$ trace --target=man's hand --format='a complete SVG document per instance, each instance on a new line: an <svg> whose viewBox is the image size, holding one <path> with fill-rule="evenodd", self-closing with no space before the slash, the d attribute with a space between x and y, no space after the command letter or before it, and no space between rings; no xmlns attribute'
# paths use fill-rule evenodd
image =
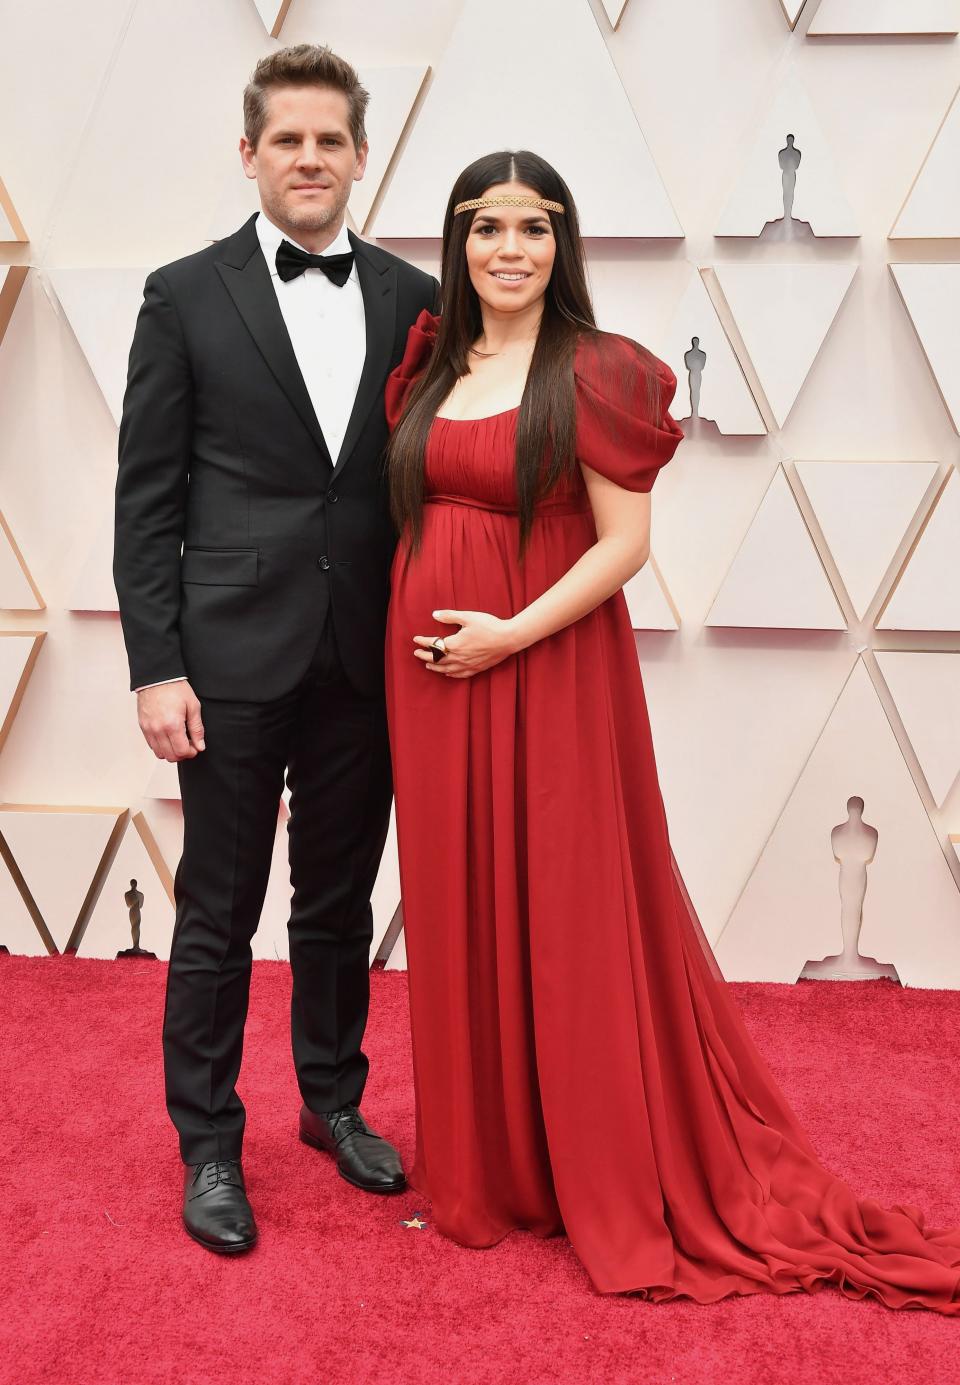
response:
<svg viewBox="0 0 960 1385"><path fill-rule="evenodd" d="M146 741L156 756L169 762L174 762L195 757L205 746L200 704L188 681L182 680L143 689L137 693L139 725Z"/></svg>

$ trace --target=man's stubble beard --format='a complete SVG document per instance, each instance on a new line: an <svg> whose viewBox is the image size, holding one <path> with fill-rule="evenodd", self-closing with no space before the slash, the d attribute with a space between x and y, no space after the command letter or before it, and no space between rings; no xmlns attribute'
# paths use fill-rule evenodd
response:
<svg viewBox="0 0 960 1385"><path fill-rule="evenodd" d="M311 233L318 233L337 223L344 215L348 203L350 190L349 185L339 201L331 207L314 209L309 207L297 208L288 206L278 197L262 197L265 209L269 218L277 225L286 225L294 229Z"/></svg>

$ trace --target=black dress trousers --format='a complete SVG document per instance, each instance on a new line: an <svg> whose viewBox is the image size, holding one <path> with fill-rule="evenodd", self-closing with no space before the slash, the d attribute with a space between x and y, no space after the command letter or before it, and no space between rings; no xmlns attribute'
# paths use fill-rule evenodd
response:
<svg viewBox="0 0 960 1385"><path fill-rule="evenodd" d="M175 878L176 918L168 976L163 1036L167 1107L179 1134L181 1158L187 1163L240 1157L246 1111L237 1092L251 972L251 946L266 892L285 772L291 793L288 833L293 898L288 926L292 977L291 1033L294 1061L302 1097L309 1108L322 1113L360 1100L369 1066L361 1047L369 1003L369 952L372 936L371 894L387 834L392 788L384 699L360 695L344 676L331 618L327 618L313 661L299 684L288 694L268 703L202 699L206 750L178 765L184 813L184 850Z"/></svg>

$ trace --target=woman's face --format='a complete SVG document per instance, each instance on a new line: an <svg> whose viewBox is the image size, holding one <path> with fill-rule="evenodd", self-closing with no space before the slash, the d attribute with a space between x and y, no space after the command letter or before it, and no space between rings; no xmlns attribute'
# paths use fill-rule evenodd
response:
<svg viewBox="0 0 960 1385"><path fill-rule="evenodd" d="M548 212L530 206L492 206L475 210L466 243L466 258L470 279L482 303L489 308L502 313L522 312L543 298L552 272L556 251L556 242ZM541 196L537 191L522 183L505 181L485 189L483 196L519 195L534 198Z"/></svg>

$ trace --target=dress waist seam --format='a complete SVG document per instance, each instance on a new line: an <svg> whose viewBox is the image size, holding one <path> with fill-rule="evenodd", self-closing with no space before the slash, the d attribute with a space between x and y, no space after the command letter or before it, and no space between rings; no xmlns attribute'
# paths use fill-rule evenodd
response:
<svg viewBox="0 0 960 1385"><path fill-rule="evenodd" d="M424 503L471 508L502 515L519 520L519 513L516 508L483 501L476 498L446 493L436 493L424 497ZM572 500L568 502L560 501L553 503L548 502L537 506L535 512L535 518L589 514L589 505Z"/></svg>

